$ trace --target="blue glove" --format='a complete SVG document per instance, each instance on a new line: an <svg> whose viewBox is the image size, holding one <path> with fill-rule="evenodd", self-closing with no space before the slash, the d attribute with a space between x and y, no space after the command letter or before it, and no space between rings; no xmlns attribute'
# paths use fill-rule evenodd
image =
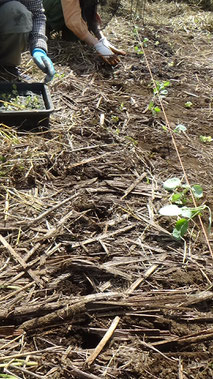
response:
<svg viewBox="0 0 213 379"><path fill-rule="evenodd" d="M55 70L52 62L50 58L49 58L44 50L39 48L35 48L32 52L32 56L34 61L36 64L43 72L47 74L45 78L45 83L46 83L50 82L53 78L55 74Z"/></svg>

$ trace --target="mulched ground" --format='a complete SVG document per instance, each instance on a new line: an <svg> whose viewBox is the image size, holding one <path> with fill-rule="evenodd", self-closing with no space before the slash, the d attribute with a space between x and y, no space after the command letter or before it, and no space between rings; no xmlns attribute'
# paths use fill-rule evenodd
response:
<svg viewBox="0 0 213 379"><path fill-rule="evenodd" d="M212 234L208 232L209 212L207 208L200 217L190 221L188 231L183 240L178 241L171 235L177 218L160 216L159 209L169 203L170 194L162 187L167 178L178 177L185 183L186 178L177 155L178 151L190 185L201 184L205 196L196 202L212 208L212 156L213 42L212 33L213 17L211 13L187 4L161 1L146 4L143 17L136 18L133 25L126 2L106 30L110 41L126 50L127 54L115 68L108 67L85 44L61 41L54 36L49 42L50 55L55 64L57 75L49 87L55 110L51 115L49 129L31 132L19 131L1 124L0 183L1 205L0 240L1 261L0 274L0 377L11 378L151 378L213 378L212 354L213 350ZM44 80L27 53L23 57L22 73L31 75L35 81ZM169 82L167 93L160 101L153 91L153 80L157 83ZM175 133L171 132L180 124L186 127L185 132ZM155 112L154 107L163 106L164 112ZM193 206L189 193L187 203ZM201 136L209 137L206 143Z"/></svg>

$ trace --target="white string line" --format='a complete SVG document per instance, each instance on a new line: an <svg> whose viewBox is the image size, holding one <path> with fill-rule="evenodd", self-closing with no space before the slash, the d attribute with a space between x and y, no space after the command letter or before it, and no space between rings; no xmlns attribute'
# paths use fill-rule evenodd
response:
<svg viewBox="0 0 213 379"><path fill-rule="evenodd" d="M165 109L158 90L152 73L150 65L143 47L143 43L141 41L139 36L137 34L139 42L141 46L147 67L152 81L155 88L160 105L163 113L167 128L168 128L178 159L187 185L189 188L190 192L193 202L195 208L199 207L198 206L190 185L187 173L186 172L184 165L179 152L173 132L168 119ZM211 247L209 239L207 234L202 220L200 215L198 215L198 217L207 245L209 250L212 257L213 259L213 251Z"/></svg>

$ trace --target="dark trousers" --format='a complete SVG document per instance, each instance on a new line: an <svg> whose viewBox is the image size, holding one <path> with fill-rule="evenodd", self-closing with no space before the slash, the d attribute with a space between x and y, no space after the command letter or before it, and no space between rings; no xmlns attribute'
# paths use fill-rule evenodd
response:
<svg viewBox="0 0 213 379"><path fill-rule="evenodd" d="M28 48L29 35L32 30L32 14L27 9L24 5L17 1L9 1L0 6L0 65L5 66L16 66L20 64L21 60L21 54Z"/></svg>

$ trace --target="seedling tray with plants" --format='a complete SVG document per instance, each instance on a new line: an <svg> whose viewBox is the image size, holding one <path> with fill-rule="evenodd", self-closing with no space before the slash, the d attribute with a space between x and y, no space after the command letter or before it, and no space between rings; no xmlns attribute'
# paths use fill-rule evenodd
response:
<svg viewBox="0 0 213 379"><path fill-rule="evenodd" d="M47 128L49 124L49 119L50 115L54 110L49 91L46 85L42 83L4 83L0 83L0 123L10 126L28 130L40 128Z"/></svg>

